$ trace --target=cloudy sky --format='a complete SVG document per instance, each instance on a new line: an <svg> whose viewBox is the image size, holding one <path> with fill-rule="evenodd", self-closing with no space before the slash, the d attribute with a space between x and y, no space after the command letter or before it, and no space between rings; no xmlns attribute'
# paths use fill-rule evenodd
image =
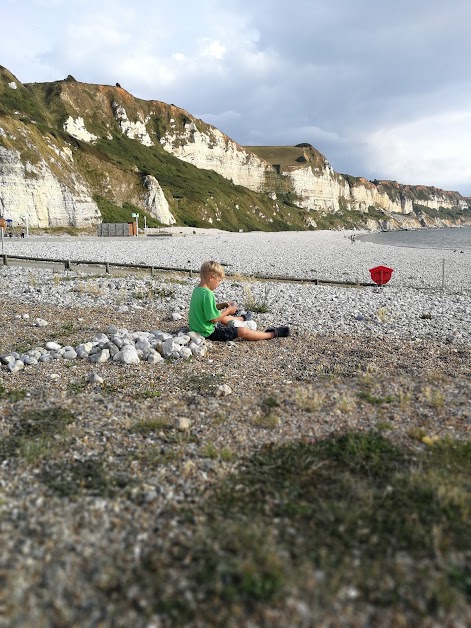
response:
<svg viewBox="0 0 471 628"><path fill-rule="evenodd" d="M120 84L137 97L173 103L219 128L242 145L288 145L307 141L323 152L336 171L364 177L394 179L402 183L432 185L471 196L471 0L277 0L15 0L0 0L0 64L6 67L22 82L54 81L72 74L79 82Z"/></svg>

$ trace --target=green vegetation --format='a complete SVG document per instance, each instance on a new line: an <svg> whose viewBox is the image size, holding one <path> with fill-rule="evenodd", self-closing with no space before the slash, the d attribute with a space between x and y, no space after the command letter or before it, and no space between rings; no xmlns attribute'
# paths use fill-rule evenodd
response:
<svg viewBox="0 0 471 628"><path fill-rule="evenodd" d="M471 219L471 205L464 209L457 207L447 208L441 207L437 210L418 203L413 203L413 210L416 215L425 214L433 218L437 218L447 220L459 220L460 218Z"/></svg>
<svg viewBox="0 0 471 628"><path fill-rule="evenodd" d="M18 389L6 390L3 385L0 384L0 400L4 399L9 401L13 403L23 400L27 395L27 391L23 389Z"/></svg>
<svg viewBox="0 0 471 628"><path fill-rule="evenodd" d="M205 396L214 395L218 387L223 381L223 377L221 373L203 373L200 375L191 375L186 382L189 390L195 393Z"/></svg>
<svg viewBox="0 0 471 628"><path fill-rule="evenodd" d="M226 447L219 448L212 442L208 442L205 446L200 449L200 453L201 457L226 462L232 460L234 456L234 452L230 448Z"/></svg>
<svg viewBox="0 0 471 628"><path fill-rule="evenodd" d="M333 213L321 212L312 214L318 229L351 229L366 227L366 221L370 214L363 214L360 212L345 209L341 209L340 211ZM384 215L380 217L384 220Z"/></svg>
<svg viewBox="0 0 471 628"><path fill-rule="evenodd" d="M46 121L46 117L45 112L40 102L32 91L28 89L18 81L7 71L3 67L0 70L0 116L11 115L26 123L33 121L40 123ZM16 89L9 86L10 82L16 82Z"/></svg>
<svg viewBox="0 0 471 628"><path fill-rule="evenodd" d="M244 287L244 303L246 310L251 311L255 313L261 314L266 313L270 311L269 300L269 290L267 285L261 298L259 299L254 296L249 284Z"/></svg>
<svg viewBox="0 0 471 628"><path fill-rule="evenodd" d="M43 483L58 496L72 498L84 492L97 496L111 498L118 494L123 496L136 482L127 474L123 472L111 472L107 470L101 460L94 458L87 459L52 463L42 470L40 478Z"/></svg>
<svg viewBox="0 0 471 628"><path fill-rule="evenodd" d="M0 461L13 457L19 457L24 459L29 463L34 463L62 447L60 442L66 431L67 426L74 421L74 416L68 409L56 406L46 410L30 411L23 414L14 424L9 435L0 440Z"/></svg>
<svg viewBox="0 0 471 628"><path fill-rule="evenodd" d="M160 222L148 213L144 211L140 208L130 203L126 202L120 207L111 201L100 196L96 195L94 199L102 215L102 221L108 223L133 222L132 213L138 213L141 227L143 225L144 215L146 218L146 223L149 228L158 228L162 226Z"/></svg>
<svg viewBox="0 0 471 628"><path fill-rule="evenodd" d="M142 420L137 422L130 427L130 431L144 435L151 433L158 432L163 430L167 430L172 428L172 424L167 420L163 418L158 418L154 419Z"/></svg>
<svg viewBox="0 0 471 628"><path fill-rule="evenodd" d="M390 395L383 397L378 397L373 395L369 392L361 391L357 393L357 397L373 405L379 405L393 403L396 399L394 396Z"/></svg>
<svg viewBox="0 0 471 628"><path fill-rule="evenodd" d="M296 146L246 146L245 148L256 154L260 158L275 166L288 166L301 165L308 162L312 167L321 169L325 168L326 160L322 154L309 144L301 144Z"/></svg>
<svg viewBox="0 0 471 628"><path fill-rule="evenodd" d="M237 622L237 617L257 617L268 604L273 609L295 591L315 614L314 621L321 623L335 605L338 613L348 609L357 617L372 607L378 608L376 620L389 610L399 619L415 626L425 620L438 622L449 613L465 608L471 596L471 573L467 559L471 551L471 491L471 443L448 440L413 453L392 444L379 432L360 433L352 432L316 443L294 442L284 446L268 445L243 462L239 471L225 479L208 499L205 509L207 523L195 529L190 560L184 561L185 552L180 555L178 578L185 578L186 586L199 602L193 609L179 594L161 596L159 552L149 551L141 574L155 589L154 602L157 611L165 610L177 625L196 620L205 623ZM292 616L294 626L300 618Z"/></svg>
<svg viewBox="0 0 471 628"><path fill-rule="evenodd" d="M273 216L274 202L265 195L252 192L241 186L236 186L211 170L202 170L180 160L163 150L160 146L146 147L138 142L122 136L117 136L110 140L100 140L96 146L111 159L115 165L129 171L137 167L141 177L150 174L157 178L170 204L172 212L179 221L190 226L197 227L217 226L229 230L253 230L270 228L274 230L290 228L294 224L302 228L301 214L296 213L288 218L284 209L282 215L274 216L274 221L270 226L265 218L260 217L259 212L269 217ZM214 222L215 215L220 215L220 220ZM214 223L209 222L210 217Z"/></svg>

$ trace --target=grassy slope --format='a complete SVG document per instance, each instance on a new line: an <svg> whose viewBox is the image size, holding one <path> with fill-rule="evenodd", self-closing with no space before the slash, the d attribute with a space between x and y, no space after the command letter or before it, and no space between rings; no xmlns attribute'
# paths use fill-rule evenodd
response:
<svg viewBox="0 0 471 628"><path fill-rule="evenodd" d="M76 163L96 194L101 209L109 220L121 220L126 203L136 206L139 202L136 187L143 193L142 176L150 173L159 181L170 204L171 210L179 223L195 226L215 226L229 230L273 230L303 228L302 212L279 201L277 206L267 195L254 193L240 186L236 186L211 170L202 170L176 158L162 149L159 144L149 147L121 135L112 115L112 102L124 106L131 120L150 115L156 138L164 133L172 118L182 128L188 116L183 110L155 101L140 101L121 88L108 86L86 85L69 80L50 84L35 84L28 86L35 98L49 113L48 123L60 129L68 115L85 117L88 130L102 137L112 134L114 139L100 139L94 147L68 138L75 150ZM121 171L127 179L133 179L133 191L126 198L108 191L103 183L110 168L115 170L112 179ZM154 221L149 215L149 225ZM196 121L203 126L208 126L200 121ZM59 133L65 139L64 132Z"/></svg>

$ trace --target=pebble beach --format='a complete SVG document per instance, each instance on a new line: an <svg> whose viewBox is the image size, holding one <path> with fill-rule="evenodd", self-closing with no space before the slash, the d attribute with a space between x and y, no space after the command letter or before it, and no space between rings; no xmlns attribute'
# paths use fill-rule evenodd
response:
<svg viewBox="0 0 471 628"><path fill-rule="evenodd" d="M0 513L1 563L0 626L119 625L150 627L182 625L285 626L336 625L340 616L345 625L392 625L416 621L415 615L395 615L367 604L355 609L342 592L321 615L297 589L275 604L235 610L229 619L220 608L216 612L190 576L207 518L206 499L259 448L303 439L314 443L347 430L367 431L387 424L390 441L412 449L427 447L422 439L469 438L471 424L471 252L398 248L349 239L350 232L233 233L175 228L166 236L118 239L37 236L4 242L5 254L54 259L128 263L185 268L188 272L135 273L70 270L0 265L0 357ZM186 335L188 301L197 278L193 272L208 258L224 263L228 276L216 294L217 300L237 300L244 309L254 309L258 329L280 324L291 325L291 337L258 342L203 343L205 350L177 354L171 340ZM395 269L391 280L385 287L329 285L253 278L253 274L364 283L370 282L369 268L382 264ZM115 360L105 345L135 342L138 360ZM53 356L12 371L7 356L25 356L34 351ZM448 625L466 625L471 619L469 608L445 616ZM159 358L146 359L144 339L151 342ZM158 342L168 341L173 347L166 356Z"/></svg>

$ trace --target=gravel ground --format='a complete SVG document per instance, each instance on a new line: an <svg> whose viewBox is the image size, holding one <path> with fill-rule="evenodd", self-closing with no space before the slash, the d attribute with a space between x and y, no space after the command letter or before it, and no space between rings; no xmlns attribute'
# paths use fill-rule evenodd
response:
<svg viewBox="0 0 471 628"><path fill-rule="evenodd" d="M217 297L267 305L268 312L256 315L259 326L290 321L293 332L289 338L263 342L209 343L208 355L198 360L169 360L160 365L91 364L82 360L57 360L52 364L39 364L12 375L3 366L0 370L0 626L174 626L168 614L156 606L156 586L146 574L146 559L151 551L160 557L163 582L160 594L194 605L174 556L176 547L191 547L193 539L179 512L184 505L199 513L206 496L249 455L266 443L283 443L302 438L315 441L349 429L363 430L388 425L388 437L408 447L424 447L423 436L469 439L471 424L471 302L470 292L421 290L392 285L382 290L249 281L230 277ZM49 340L74 346L113 325L135 331L159 328L175 333L184 325L188 299L195 280L180 275L96 277L34 269L1 268L0 354L43 345ZM169 262L161 247L172 247L172 263L179 264L186 258L198 267L202 256L223 259L218 253L225 249L227 262L240 254L244 270L281 272L280 254L267 258L267 243L276 251L277 234L253 234L252 243L261 254L248 270L249 234L219 234L215 236L156 239L149 243L120 243L114 254L121 260L144 262L147 245L154 264ZM286 603L268 610L264 625L312 625L308 609L300 619ZM443 255L406 250L390 252L424 268ZM284 234L291 252L294 241L314 244L316 234ZM358 269L366 262L362 252L370 248L348 242L343 249L357 256ZM292 275L305 270L305 248L293 254ZM339 616L354 626L340 599L328 625L337 625ZM93 241L76 257L106 255ZM63 253L62 244L51 241L44 256ZM103 378L103 384L86 383L91 369ZM216 396L219 384L229 385L230 395ZM365 266L391 261L370 256ZM41 255L31 238L27 254ZM255 625L250 613L236 625ZM32 325L35 317L49 322L44 328ZM343 235L333 233L329 242L343 242ZM126 257L137 246L139 259ZM354 625L368 624L368 613ZM371 403L371 399L388 399L388 403ZM171 315L179 312L183 318L175 322Z"/></svg>
<svg viewBox="0 0 471 628"><path fill-rule="evenodd" d="M350 242L349 236L352 232L335 232L329 231L266 233L262 232L238 233L174 228L168 231L178 237L104 238L65 238L31 237L26 240L15 239L4 241L5 253L59 259L119 262L198 269L205 259L215 259L226 265L228 271L247 275L252 273L323 279L367 282L371 281L369 269L378 265L385 265L395 270L390 284L398 287L413 286L424 288L442 287L443 260L445 260L445 287L455 290L471 290L471 250L462 253L446 250L400 248L375 244L357 239L356 244Z"/></svg>

